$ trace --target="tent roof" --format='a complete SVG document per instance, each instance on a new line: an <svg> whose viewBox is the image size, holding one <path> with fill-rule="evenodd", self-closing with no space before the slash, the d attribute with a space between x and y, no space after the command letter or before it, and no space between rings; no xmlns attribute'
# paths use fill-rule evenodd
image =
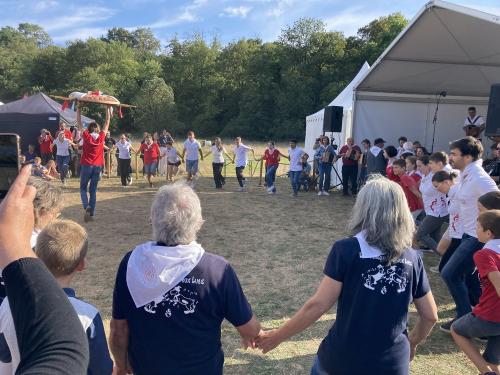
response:
<svg viewBox="0 0 500 375"><path fill-rule="evenodd" d="M491 85L500 81L500 17L440 0L434 0L427 3L377 60L370 71L356 87L355 91L366 91L430 95L445 91L448 95L461 96L488 97Z"/></svg>
<svg viewBox="0 0 500 375"><path fill-rule="evenodd" d="M33 114L31 115L40 114L59 114L60 118L70 125L76 125L76 112L69 109L63 111L61 105L43 93L39 93L29 97L11 102L0 106L0 115L4 113ZM93 120L82 115L82 121L89 123Z"/></svg>
<svg viewBox="0 0 500 375"><path fill-rule="evenodd" d="M360 80L366 75L370 68L369 62L365 62L356 75L352 80L343 90L328 106L342 106L346 110L351 110L353 103L353 90ZM317 112L305 118L310 120L314 117L319 117L322 119L324 115L324 109L322 109Z"/></svg>

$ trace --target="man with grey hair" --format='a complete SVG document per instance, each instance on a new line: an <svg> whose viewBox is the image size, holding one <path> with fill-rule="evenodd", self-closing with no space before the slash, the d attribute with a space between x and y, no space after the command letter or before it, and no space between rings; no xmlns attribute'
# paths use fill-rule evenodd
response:
<svg viewBox="0 0 500 375"><path fill-rule="evenodd" d="M113 317L111 323L110 346L115 359L118 374L125 374L129 371L135 374L217 375L222 374L224 357L221 347L221 322L226 319L235 326L241 336L244 347L252 346L260 331L260 325L253 314L235 272L229 263L223 258L205 251L196 241L197 234L203 223L200 201L195 192L183 182L161 187L155 197L151 210L153 241L144 243L125 255L118 269L113 299Z"/></svg>

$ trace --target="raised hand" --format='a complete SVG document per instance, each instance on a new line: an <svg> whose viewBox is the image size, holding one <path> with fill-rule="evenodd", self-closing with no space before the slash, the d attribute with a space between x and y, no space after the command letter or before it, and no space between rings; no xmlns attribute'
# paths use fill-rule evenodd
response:
<svg viewBox="0 0 500 375"><path fill-rule="evenodd" d="M261 331L258 337L256 338L255 343L257 348L261 349L264 354L272 350L282 343L282 341L279 336L279 330L277 329L267 331Z"/></svg>

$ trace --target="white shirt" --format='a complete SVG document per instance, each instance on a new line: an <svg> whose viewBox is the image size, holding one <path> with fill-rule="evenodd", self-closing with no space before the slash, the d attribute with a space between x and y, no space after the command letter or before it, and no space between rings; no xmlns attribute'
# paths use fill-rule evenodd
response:
<svg viewBox="0 0 500 375"><path fill-rule="evenodd" d="M302 161L301 159L304 154L304 151L299 147L295 147L294 149L290 148L288 148L288 153L290 157L290 171L294 172L295 171L302 171L303 167L302 166Z"/></svg>
<svg viewBox="0 0 500 375"><path fill-rule="evenodd" d="M53 142L53 143L57 148L57 156L69 156L69 152L70 142L68 139L64 138L65 139L61 142L59 139L59 137L57 137Z"/></svg>
<svg viewBox="0 0 500 375"><path fill-rule="evenodd" d="M126 141L123 143L120 141L115 144L119 151L119 159L130 159L130 153L131 143L127 141Z"/></svg>
<svg viewBox="0 0 500 375"><path fill-rule="evenodd" d="M169 150L167 147L162 147L161 146L160 151L161 156L166 157L167 163L177 163L178 159L179 160L176 149L173 147L172 146Z"/></svg>
<svg viewBox="0 0 500 375"><path fill-rule="evenodd" d="M184 143L184 148L186 151L186 160L198 160L199 158L199 149L201 149L201 147L200 143L196 140L190 141L188 138Z"/></svg>
<svg viewBox="0 0 500 375"><path fill-rule="evenodd" d="M448 215L446 195L441 193L433 186L432 181L433 173L431 172L426 176L422 176L420 183L419 189L422 194L422 198L426 215L429 215L435 217L443 217Z"/></svg>
<svg viewBox="0 0 500 375"><path fill-rule="evenodd" d="M476 223L478 215L478 211L477 202L479 197L491 191L498 191L498 187L491 177L486 173L482 167L482 158L476 161L471 163L462 171L460 179L457 185L457 189L456 198L460 206L460 212L463 213L461 220L463 227L464 233L477 238L476 229Z"/></svg>
<svg viewBox="0 0 500 375"><path fill-rule="evenodd" d="M449 219L448 236L453 239L461 239L463 234L463 229L462 224L460 218L460 205L456 197L457 189L457 185L453 185L450 189L448 193L448 198L449 206L448 204Z"/></svg>
<svg viewBox="0 0 500 375"><path fill-rule="evenodd" d="M485 124L485 122L482 116L478 115L477 115L473 118L469 118L471 117L467 116L464 122L464 127L469 126L473 126L477 127L481 126Z"/></svg>
<svg viewBox="0 0 500 375"><path fill-rule="evenodd" d="M233 151L235 155L235 166L238 167L244 167L246 166L248 161L247 154L251 149L252 148L241 143L239 146L235 146L233 150Z"/></svg>
<svg viewBox="0 0 500 375"><path fill-rule="evenodd" d="M217 146L213 145L212 145L210 149L213 156L213 163L224 163L224 157L223 155L225 151L225 150L223 147L220 151L219 148Z"/></svg>

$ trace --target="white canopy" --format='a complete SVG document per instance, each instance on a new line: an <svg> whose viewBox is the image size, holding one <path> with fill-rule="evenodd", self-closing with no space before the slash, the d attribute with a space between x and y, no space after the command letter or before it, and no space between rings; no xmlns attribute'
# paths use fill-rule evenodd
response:
<svg viewBox="0 0 500 375"><path fill-rule="evenodd" d="M370 68L369 64L366 61L353 79L344 89L328 106L342 106L343 110L342 131L339 133L328 133L334 137L337 144L341 146L345 141L345 139L351 135L352 127L353 89L365 75L366 75ZM305 150L309 155L309 160L312 160L314 155L313 146L316 138L323 134L323 129L324 109L322 109L317 112L306 117L306 127ZM335 173L332 173L332 177L331 181L332 185L336 185L340 182ZM341 168L341 161L336 164L336 169Z"/></svg>
<svg viewBox="0 0 500 375"><path fill-rule="evenodd" d="M486 115L490 86L494 83L500 82L500 17L440 0L435 0L426 4L423 8L377 60L368 73L355 88L353 134L356 139L382 137L390 144L396 144L397 138L404 135L413 140L419 140L430 149L434 132L433 120L439 92L446 92L447 96L440 101L437 124L435 132L435 149L447 150L449 141L464 136L462 128L467 112L467 107L471 105L476 106L480 115Z"/></svg>

